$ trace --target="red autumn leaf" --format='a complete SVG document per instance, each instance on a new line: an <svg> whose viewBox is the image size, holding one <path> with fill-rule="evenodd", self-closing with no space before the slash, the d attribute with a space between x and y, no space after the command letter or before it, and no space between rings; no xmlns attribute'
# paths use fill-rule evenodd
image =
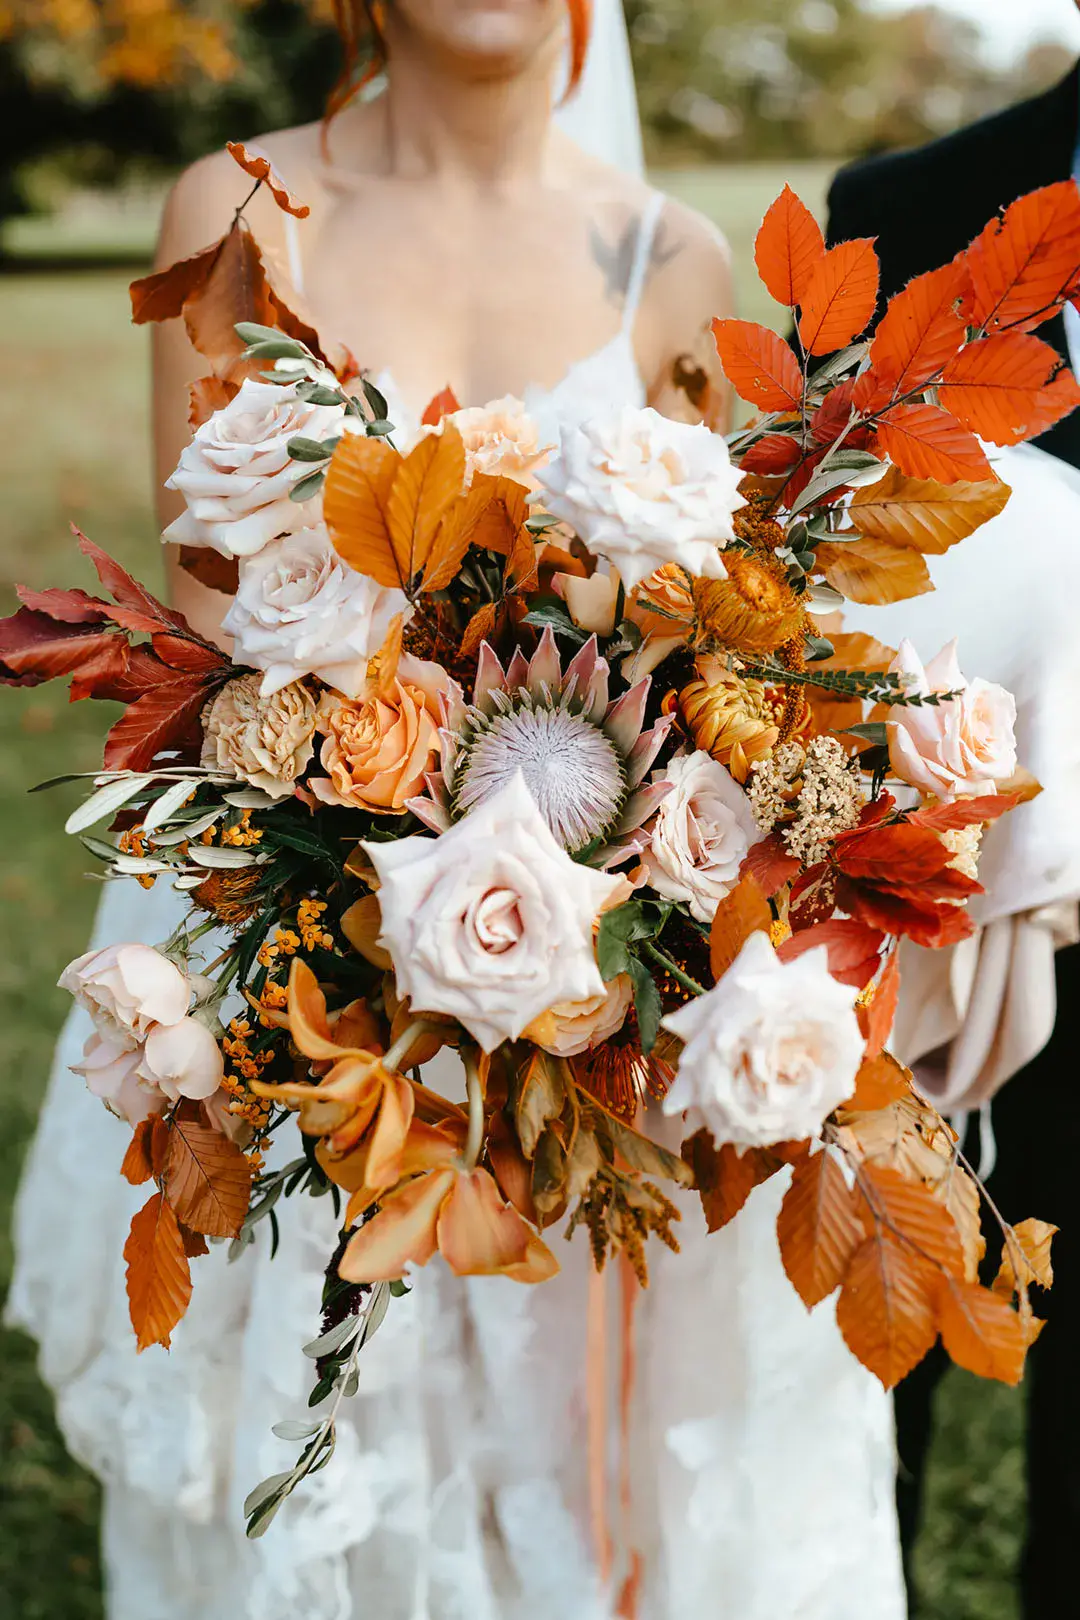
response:
<svg viewBox="0 0 1080 1620"><path fill-rule="evenodd" d="M892 407L877 425L877 446L903 472L914 478L931 479L944 483L990 481L995 475L977 439L946 411L928 404L909 404Z"/></svg>
<svg viewBox="0 0 1080 1620"><path fill-rule="evenodd" d="M834 912L836 903L836 883L834 871L827 863L822 862L808 869L793 885L789 905L789 920L795 933L817 926L829 920Z"/></svg>
<svg viewBox="0 0 1080 1620"><path fill-rule="evenodd" d="M831 389L810 420L811 435L818 444L828 445L834 442L849 426L852 416L855 379L848 379ZM850 448L858 448L850 434L845 444Z"/></svg>
<svg viewBox="0 0 1080 1620"><path fill-rule="evenodd" d="M786 474L794 467L800 456L799 442L791 436L773 433L764 436L749 447L740 458L740 466L744 473L760 476L770 476Z"/></svg>
<svg viewBox="0 0 1080 1620"><path fill-rule="evenodd" d="M190 682L164 682L149 690L132 702L109 732L105 747L104 762L106 769L146 771L165 750L196 748L201 736L200 717L213 689L202 681Z"/></svg>
<svg viewBox="0 0 1080 1620"><path fill-rule="evenodd" d="M892 1030L898 1005L900 982L899 953L895 948L889 956L871 999L859 1009L860 1026L866 1042L866 1058L871 1059L876 1058L882 1053Z"/></svg>
<svg viewBox="0 0 1080 1620"><path fill-rule="evenodd" d="M804 348L809 354L826 355L845 346L861 333L870 321L877 303L881 267L871 239L855 239L830 249L811 275L802 300L799 330Z"/></svg>
<svg viewBox="0 0 1080 1620"><path fill-rule="evenodd" d="M772 1177L787 1165L798 1162L807 1152L807 1143L782 1143L765 1149L753 1148L740 1152L729 1143L717 1148L708 1130L700 1129L682 1145L681 1156L694 1172L694 1184L700 1196L708 1230L713 1233L723 1228L741 1211L754 1188Z"/></svg>
<svg viewBox="0 0 1080 1620"><path fill-rule="evenodd" d="M111 658L113 644L120 639L115 632L88 623L60 624L50 616L24 607L7 619L0 620L0 684L36 685L55 678L73 673L101 658Z"/></svg>
<svg viewBox="0 0 1080 1620"><path fill-rule="evenodd" d="M141 324L163 321L180 317L185 305L202 287L213 269L224 238L191 257L154 274L134 281L130 288L133 324Z"/></svg>
<svg viewBox="0 0 1080 1620"><path fill-rule="evenodd" d="M73 675L69 690L71 703L90 698L107 698L113 695L115 689L127 680L130 663L130 648L121 634L114 634L110 639L109 645L94 657L82 663Z"/></svg>
<svg viewBox="0 0 1080 1620"><path fill-rule="evenodd" d="M78 589L67 590L54 588L38 591L18 584L15 589L19 601L30 610L46 614L58 623L73 624L100 624L111 619L111 605Z"/></svg>
<svg viewBox="0 0 1080 1620"><path fill-rule="evenodd" d="M811 949L826 947L828 954L828 966L831 976L841 983L862 991L876 973L880 965L880 952L886 938L881 932L853 919L838 919L834 918L802 930L780 946L777 953L782 961L789 962Z"/></svg>
<svg viewBox="0 0 1080 1620"><path fill-rule="evenodd" d="M451 415L462 409L452 388L448 385L445 389L435 395L425 410L422 417L422 425L429 426L437 426L445 417Z"/></svg>
<svg viewBox="0 0 1080 1620"><path fill-rule="evenodd" d="M184 674L202 675L208 677L231 670L232 666L221 650L207 643L169 632L159 632L152 637L153 653L170 668Z"/></svg>
<svg viewBox="0 0 1080 1620"><path fill-rule="evenodd" d="M755 242L755 261L761 280L772 297L780 304L793 308L801 304L815 270L825 257L824 238L815 217L788 185L767 211Z"/></svg>
<svg viewBox="0 0 1080 1620"><path fill-rule="evenodd" d="M210 374L189 386L189 404L188 421L193 433L219 410L225 408L238 391L238 385Z"/></svg>
<svg viewBox="0 0 1080 1620"><path fill-rule="evenodd" d="M892 299L877 329L869 355L876 381L888 384L893 398L912 392L928 383L956 353L965 339L965 322L961 311L965 293L971 289L969 273L962 260L917 277Z"/></svg>
<svg viewBox="0 0 1080 1620"><path fill-rule="evenodd" d="M774 832L751 847L741 866L739 876L752 876L767 899L771 899L782 887L798 875L801 864L798 859L788 854L778 834Z"/></svg>
<svg viewBox="0 0 1080 1620"><path fill-rule="evenodd" d="M854 831L835 843L835 856L838 867L849 876L885 882L890 885L918 883L939 874L951 857L939 838L932 832L905 822Z"/></svg>
<svg viewBox="0 0 1080 1620"><path fill-rule="evenodd" d="M964 907L953 904L929 901L921 905L885 890L841 877L837 885L837 905L849 914L888 934L907 937L917 944L935 950L972 936L974 923Z"/></svg>
<svg viewBox="0 0 1080 1620"><path fill-rule="evenodd" d="M191 1298L191 1276L183 1238L174 1211L158 1191L135 1216L123 1252L127 1267L127 1287L130 1315L140 1352L153 1344L169 1345L172 1332L183 1317Z"/></svg>
<svg viewBox="0 0 1080 1620"><path fill-rule="evenodd" d="M854 1254L866 1238L859 1212L860 1198L848 1185L842 1167L833 1154L825 1150L807 1156L797 1165L778 1218L777 1231L783 1265L791 1283L807 1308L811 1309L839 1288Z"/></svg>
<svg viewBox="0 0 1080 1620"><path fill-rule="evenodd" d="M267 157L249 153L244 144L239 142L228 142L225 149L248 175L259 183L267 185L279 207L285 212L298 219L306 219L310 214L310 207L296 199L277 174Z"/></svg>
<svg viewBox="0 0 1080 1620"><path fill-rule="evenodd" d="M1011 331L968 345L947 366L938 391L943 406L974 432L998 445L1015 445L1048 429L1080 404L1080 387L1069 368L1063 368L1058 352L1034 335Z"/></svg>
<svg viewBox="0 0 1080 1620"><path fill-rule="evenodd" d="M194 638L195 634L182 614L165 606L111 557L79 530L72 526L79 549L91 562L102 584L114 598L117 606L109 611L115 623L135 633L152 633L160 629L169 628Z"/></svg>
<svg viewBox="0 0 1080 1620"><path fill-rule="evenodd" d="M795 353L783 339L763 325L735 319L717 320L712 322L712 330L721 364L725 374L741 398L768 411L797 410L802 402L803 373Z"/></svg>
<svg viewBox="0 0 1080 1620"><path fill-rule="evenodd" d="M1030 330L1049 318L1080 289L1080 193L1075 182L1069 179L1034 191L1014 202L1001 217L991 221L967 250L966 261L975 288L972 323L996 333L1008 329Z"/></svg>
<svg viewBox="0 0 1080 1620"><path fill-rule="evenodd" d="M1016 807L1022 801L1018 794L999 794L960 799L926 806L910 814L907 819L909 825L916 825L937 832L960 829L971 826L992 823Z"/></svg>

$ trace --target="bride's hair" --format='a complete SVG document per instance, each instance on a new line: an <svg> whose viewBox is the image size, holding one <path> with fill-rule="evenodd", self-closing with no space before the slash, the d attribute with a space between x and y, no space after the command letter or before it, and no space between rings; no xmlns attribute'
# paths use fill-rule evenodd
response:
<svg viewBox="0 0 1080 1620"><path fill-rule="evenodd" d="M325 116L325 125L367 84L385 67L386 50L382 27L385 0L333 0L334 19L343 43L344 59L343 71L329 98ZM593 0L564 0L569 14L571 42L569 90L576 86L584 69L592 20Z"/></svg>

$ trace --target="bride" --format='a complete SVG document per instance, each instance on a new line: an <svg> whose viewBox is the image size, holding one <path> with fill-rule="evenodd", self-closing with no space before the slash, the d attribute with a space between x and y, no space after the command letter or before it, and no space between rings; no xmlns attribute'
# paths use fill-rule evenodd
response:
<svg viewBox="0 0 1080 1620"><path fill-rule="evenodd" d="M904 1609L892 1503L893 1449L888 1398L847 1352L827 1307L809 1318L781 1272L774 1227L781 1187L760 1188L739 1223L707 1241L699 1210L685 1201L680 1261L661 1255L631 1324L621 1320L617 1278L590 1282L587 1244L566 1247L561 1279L539 1291L428 1267L365 1350L332 1465L303 1484L262 1541L244 1542L242 1500L248 1486L292 1461L271 1425L304 1416L311 1368L291 1347L313 1336L334 1220L325 1200L294 1212L275 1260L261 1242L230 1268L221 1249L208 1258L171 1354L134 1355L118 1259L133 1203L117 1173L125 1133L67 1073L85 1035L77 1015L68 1024L17 1214L19 1261L8 1314L36 1335L70 1448L104 1480L110 1620L597 1620L624 1614L647 1620L898 1620ZM324 151L316 126L266 136L264 150L313 212L303 226L255 203L250 222L320 326L363 358L407 421L448 381L465 403L525 392L538 415L563 422L620 404L686 405L670 382L673 365L732 304L727 253L709 224L645 185L621 6L598 0L584 82L552 121L564 45L563 0L396 0L376 13L387 56L387 91L339 113ZM161 241L162 264L194 252L219 233L245 190L230 162L211 157L184 175L169 200ZM181 331L166 330L158 341L154 411L160 485L189 437L181 401L200 368ZM109 889L97 936L160 940L172 930L171 895ZM207 631L220 634L224 600L176 571L175 600ZM622 1420L617 1392L628 1375L637 1383L631 1419ZM571 5L576 31L590 8Z"/></svg>

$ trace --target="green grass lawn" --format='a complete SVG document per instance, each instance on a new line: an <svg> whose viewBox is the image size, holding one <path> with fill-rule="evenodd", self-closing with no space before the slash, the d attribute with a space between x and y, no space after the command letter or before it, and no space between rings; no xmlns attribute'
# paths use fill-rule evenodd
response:
<svg viewBox="0 0 1080 1620"><path fill-rule="evenodd" d="M12 584L92 583L69 538L72 520L154 585L160 578L160 560L150 513L146 336L127 325L124 275L96 272L0 278L0 342L5 384L0 401L0 611L10 611ZM53 987L61 967L84 945L95 896L79 846L60 832L71 791L28 799L25 787L61 770L89 769L98 763L103 714L88 704L69 707L61 687L0 696L0 1108L0 1295L11 1269L6 1227L22 1153L30 1136L66 998ZM97 1489L67 1457L52 1418L50 1400L34 1373L34 1348L21 1336L0 1331L0 1617L4 1620L97 1620L102 1614L96 1544ZM944 1385L930 1489L930 1521L920 1557L929 1620L1016 1620L1012 1580L1023 1516L1020 1459L1021 1397L955 1372ZM750 248L760 214L788 177L813 207L822 203L828 172L818 164L684 173L663 177L664 184L717 219L733 243L746 315L768 320L769 300L754 290Z"/></svg>

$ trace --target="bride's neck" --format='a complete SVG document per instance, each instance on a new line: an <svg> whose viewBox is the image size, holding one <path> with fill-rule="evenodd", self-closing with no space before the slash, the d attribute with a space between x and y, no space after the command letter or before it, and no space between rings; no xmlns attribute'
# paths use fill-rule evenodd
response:
<svg viewBox="0 0 1080 1620"><path fill-rule="evenodd" d="M433 176L484 186L509 185L520 179L535 180L543 170L552 128L553 61L545 51L524 70L503 77L467 78L406 48L393 52L388 88L382 100L387 170L408 178Z"/></svg>

